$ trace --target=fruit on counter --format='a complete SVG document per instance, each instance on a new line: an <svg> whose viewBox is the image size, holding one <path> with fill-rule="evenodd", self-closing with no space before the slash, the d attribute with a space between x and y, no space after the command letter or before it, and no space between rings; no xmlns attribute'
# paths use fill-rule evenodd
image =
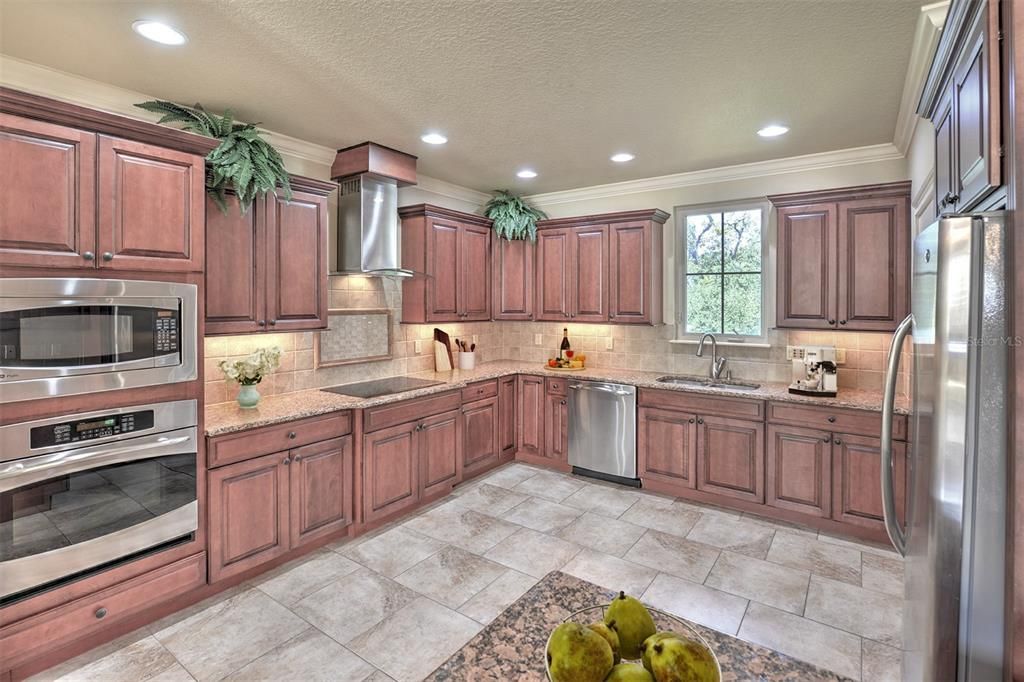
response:
<svg viewBox="0 0 1024 682"><path fill-rule="evenodd" d="M673 632L667 631L661 631L654 634L649 637L641 644L640 648L642 665L649 671L651 671L650 657L655 643L667 638L674 638L681 639L685 637Z"/></svg>
<svg viewBox="0 0 1024 682"><path fill-rule="evenodd" d="M632 663L620 663L614 667L604 682L655 682L649 671L640 665Z"/></svg>
<svg viewBox="0 0 1024 682"><path fill-rule="evenodd" d="M714 656L703 643L675 636L662 638L650 646L650 672L656 682L720 682L720 677Z"/></svg>
<svg viewBox="0 0 1024 682"><path fill-rule="evenodd" d="M559 625L552 633L546 653L549 673L552 682L602 682L614 666L612 648L605 638L590 628L577 623L567 622Z"/></svg>
<svg viewBox="0 0 1024 682"><path fill-rule="evenodd" d="M559 366L558 361L557 359L549 359L548 362L548 366L554 368Z"/></svg>
<svg viewBox="0 0 1024 682"><path fill-rule="evenodd" d="M620 653L622 658L631 659L641 658L640 647L647 638L656 633L656 629L652 616L638 599L626 595L620 591L619 595L613 598L606 611L604 621L618 633L620 644Z"/></svg>
<svg viewBox="0 0 1024 682"><path fill-rule="evenodd" d="M613 661L616 665L621 661L620 650L620 644L617 632L606 624L602 622L597 622L589 625L588 627L595 632L603 637L609 644L613 652Z"/></svg>

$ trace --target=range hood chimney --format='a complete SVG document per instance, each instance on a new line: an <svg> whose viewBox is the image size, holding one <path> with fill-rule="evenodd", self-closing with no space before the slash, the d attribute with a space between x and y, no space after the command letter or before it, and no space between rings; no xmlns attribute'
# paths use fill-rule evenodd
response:
<svg viewBox="0 0 1024 682"><path fill-rule="evenodd" d="M370 142L366 143L339 150L332 166L332 178L340 183L337 250L337 269L334 274L357 274L394 277L410 277L415 273L401 266L401 238L397 206L398 187L416 183L416 157Z"/></svg>

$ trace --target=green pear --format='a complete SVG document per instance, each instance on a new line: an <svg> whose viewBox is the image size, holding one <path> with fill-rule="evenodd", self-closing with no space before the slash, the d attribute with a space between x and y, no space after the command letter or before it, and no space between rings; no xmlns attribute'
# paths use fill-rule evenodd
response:
<svg viewBox="0 0 1024 682"><path fill-rule="evenodd" d="M638 599L625 595L622 591L614 598L607 608L604 619L605 623L614 628L619 636L621 657L627 659L636 659L640 657L640 646L647 638L656 632L655 624L649 612Z"/></svg>
<svg viewBox="0 0 1024 682"><path fill-rule="evenodd" d="M613 667L611 673L606 677L605 682L654 682L654 679L648 671L642 666L632 663L622 663Z"/></svg>
<svg viewBox="0 0 1024 682"><path fill-rule="evenodd" d="M588 624L589 628L604 638L609 644L613 653L613 661L616 665L621 661L620 650L620 644L618 635L615 629L602 622Z"/></svg>
<svg viewBox="0 0 1024 682"><path fill-rule="evenodd" d="M720 676L713 654L704 644L693 640L668 637L652 644L650 658L651 672L656 682L720 682Z"/></svg>
<svg viewBox="0 0 1024 682"><path fill-rule="evenodd" d="M613 667L613 653L610 645L606 639L589 628L577 623L568 622L560 624L553 632L546 652L549 672L552 682L602 682Z"/></svg>
<svg viewBox="0 0 1024 682"><path fill-rule="evenodd" d="M649 671L652 671L650 660L651 654L653 650L653 645L662 640L669 638L684 639L682 636L670 631L662 631L654 634L649 637L642 643L640 648L642 665Z"/></svg>

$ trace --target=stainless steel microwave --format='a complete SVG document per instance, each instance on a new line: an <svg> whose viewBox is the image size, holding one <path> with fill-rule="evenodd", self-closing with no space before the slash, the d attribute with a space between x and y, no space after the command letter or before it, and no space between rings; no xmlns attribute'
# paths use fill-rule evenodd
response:
<svg viewBox="0 0 1024 682"><path fill-rule="evenodd" d="M145 281L79 278L12 278L0 280L0 402L11 402L187 381L197 379L197 287L191 284Z"/></svg>

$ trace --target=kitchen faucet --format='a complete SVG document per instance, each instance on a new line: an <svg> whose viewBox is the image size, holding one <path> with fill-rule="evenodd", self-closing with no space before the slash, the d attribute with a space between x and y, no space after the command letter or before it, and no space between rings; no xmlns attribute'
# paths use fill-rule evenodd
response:
<svg viewBox="0 0 1024 682"><path fill-rule="evenodd" d="M717 353L717 344L715 336L709 333L705 333L701 338L696 351L696 357L702 357L704 348L705 341L710 338L712 346L712 361L709 370L709 374L712 380L716 381L720 379L727 361L725 357L719 357Z"/></svg>

